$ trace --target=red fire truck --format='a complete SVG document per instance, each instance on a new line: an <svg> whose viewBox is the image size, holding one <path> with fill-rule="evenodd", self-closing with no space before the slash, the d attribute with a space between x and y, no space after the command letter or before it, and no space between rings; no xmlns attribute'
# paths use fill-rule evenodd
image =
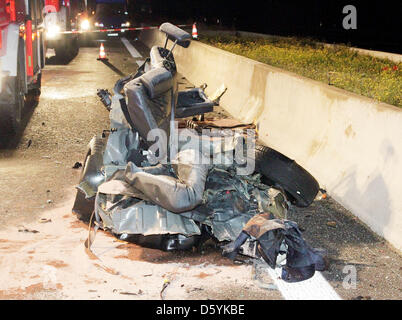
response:
<svg viewBox="0 0 402 320"><path fill-rule="evenodd" d="M38 96L40 93L42 69L45 64L45 44L43 24L43 18L44 0L0 0L0 135L11 135L15 134L19 126L24 106L25 97L34 95Z"/></svg>

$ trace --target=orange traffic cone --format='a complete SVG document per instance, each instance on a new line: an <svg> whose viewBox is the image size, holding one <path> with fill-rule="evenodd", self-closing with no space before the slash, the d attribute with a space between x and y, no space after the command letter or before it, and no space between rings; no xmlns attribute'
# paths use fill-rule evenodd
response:
<svg viewBox="0 0 402 320"><path fill-rule="evenodd" d="M100 47L99 56L97 60L103 60L107 61L108 59L107 60L106 55L103 43L101 43Z"/></svg>
<svg viewBox="0 0 402 320"><path fill-rule="evenodd" d="M194 23L192 27L192 35L193 39L198 39L198 32L196 27L196 23Z"/></svg>

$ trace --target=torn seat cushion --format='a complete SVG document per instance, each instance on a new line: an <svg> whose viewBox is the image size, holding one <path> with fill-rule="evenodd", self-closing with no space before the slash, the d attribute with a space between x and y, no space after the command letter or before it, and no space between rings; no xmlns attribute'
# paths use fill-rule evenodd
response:
<svg viewBox="0 0 402 320"><path fill-rule="evenodd" d="M153 99L156 98L162 94L173 88L173 79L172 75L169 71L162 67L158 67L150 70L144 74L139 78L145 87L149 98Z"/></svg>
<svg viewBox="0 0 402 320"><path fill-rule="evenodd" d="M169 174L169 169L165 165L163 171L159 165L158 170L148 170L148 168L139 168L131 163L127 165L123 178L119 172L115 174L114 178L102 184L99 188L99 192L109 194L121 194L139 198L156 204L172 212L177 213L185 212L194 208L202 202L205 183L209 168L209 165L203 164L197 164L201 161L195 161L195 150L188 149L180 152L176 155L174 168L175 174ZM120 175L124 180L118 180Z"/></svg>
<svg viewBox="0 0 402 320"><path fill-rule="evenodd" d="M176 75L177 72L176 65L173 53L169 50L165 48L156 46L153 46L150 51L150 60L152 68L164 67L174 75Z"/></svg>

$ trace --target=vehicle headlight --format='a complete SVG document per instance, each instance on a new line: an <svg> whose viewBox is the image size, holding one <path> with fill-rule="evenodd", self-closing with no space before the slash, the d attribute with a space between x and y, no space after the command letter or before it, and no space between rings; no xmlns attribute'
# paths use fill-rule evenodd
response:
<svg viewBox="0 0 402 320"><path fill-rule="evenodd" d="M88 19L86 19L82 21L81 24L81 29L84 30L89 30L90 28L90 23Z"/></svg>
<svg viewBox="0 0 402 320"><path fill-rule="evenodd" d="M125 22L127 23L123 23L122 22L121 27L129 27L130 26L130 22Z"/></svg>
<svg viewBox="0 0 402 320"><path fill-rule="evenodd" d="M94 26L95 25L97 27L104 27L104 24L102 23L95 22Z"/></svg>
<svg viewBox="0 0 402 320"><path fill-rule="evenodd" d="M50 39L55 38L60 31L60 27L57 25L50 25L47 29L46 34L48 36L46 37Z"/></svg>

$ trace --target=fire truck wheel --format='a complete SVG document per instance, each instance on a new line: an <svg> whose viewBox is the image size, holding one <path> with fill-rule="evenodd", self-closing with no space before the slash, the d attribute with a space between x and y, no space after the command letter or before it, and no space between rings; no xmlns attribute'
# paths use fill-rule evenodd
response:
<svg viewBox="0 0 402 320"><path fill-rule="evenodd" d="M56 58L60 60L61 61L65 61L69 60L70 52L70 51L67 46L57 46L53 49L55 49L55 52Z"/></svg>
<svg viewBox="0 0 402 320"><path fill-rule="evenodd" d="M31 101L38 102L41 92L41 83L42 73L39 73L35 84L28 92L27 99L29 99Z"/></svg>
<svg viewBox="0 0 402 320"><path fill-rule="evenodd" d="M18 59L17 66L17 77L9 77L7 81L8 85L12 92L14 97L10 103L3 103L0 107L0 136L12 136L16 134L18 130L21 121L21 117L22 111L24 107L25 96L24 91L23 66L20 62L20 59Z"/></svg>
<svg viewBox="0 0 402 320"><path fill-rule="evenodd" d="M79 51L79 41L78 37L73 39L72 52L72 56L74 57L78 55Z"/></svg>

